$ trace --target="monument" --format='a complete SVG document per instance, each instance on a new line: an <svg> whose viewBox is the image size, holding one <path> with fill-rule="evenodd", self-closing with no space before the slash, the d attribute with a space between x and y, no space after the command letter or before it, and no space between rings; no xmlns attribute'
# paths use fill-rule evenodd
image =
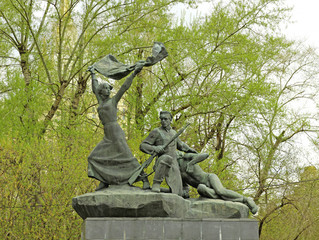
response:
<svg viewBox="0 0 319 240"><path fill-rule="evenodd" d="M117 121L117 105L122 96L130 87L135 77L144 67L151 66L163 59L168 55L163 43L155 42L153 47L152 56L133 65L126 65L121 63L112 55L107 56L89 68L92 79L92 89L98 101L98 115L104 127L104 137L92 151L88 158L88 176L97 179L100 183L94 192L72 198L72 205L74 209L84 221L83 224L82 239L92 240L97 239L204 239L238 239L253 240L258 239L257 221L248 218L250 210L254 215L258 209L253 200L223 187L217 175L205 172L196 164L208 158L208 154L199 153L178 138L188 126L186 126L177 132L170 127L173 117L170 112L163 110L160 114L161 126L150 132L140 145L140 150L152 156L141 165L133 155L126 141L124 133ZM116 80L127 77L124 83L113 97L110 97L111 86L105 82L99 82L95 76L95 72ZM151 187L144 169L154 160L154 180ZM189 198L187 185L194 186L202 197L195 199ZM132 184L138 181L143 181L143 188L136 187ZM169 188L161 188L161 183L165 180Z"/></svg>

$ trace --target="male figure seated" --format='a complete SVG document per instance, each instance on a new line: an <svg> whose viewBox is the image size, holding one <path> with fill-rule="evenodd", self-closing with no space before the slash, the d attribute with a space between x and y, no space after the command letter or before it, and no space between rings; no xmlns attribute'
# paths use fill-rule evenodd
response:
<svg viewBox="0 0 319 240"><path fill-rule="evenodd" d="M182 153L178 153L178 161L180 168L182 178L183 182L197 189L198 193L204 197L216 199L222 199L228 201L239 202L243 203L249 207L250 211L254 214L258 212L258 207L255 203L252 198L245 197L238 193L228 189L224 188L220 180L216 174L212 173L205 173L197 163L198 163L208 158L209 155L205 153L193 154L195 153L187 153L183 155Z"/></svg>
<svg viewBox="0 0 319 240"><path fill-rule="evenodd" d="M196 151L183 142L178 138L173 141L164 149L164 145L170 141L176 133L171 127L172 116L170 112L166 111L160 112L161 127L155 129L151 131L147 138L143 140L140 146L140 150L145 153L150 154L156 153L158 157L155 164L154 169L155 172L152 189L153 192L160 192L160 186L165 177L167 183L170 188L171 192L182 196L183 191L182 188L182 181L178 163L177 160L177 155L176 151L177 149L184 152L196 153Z"/></svg>

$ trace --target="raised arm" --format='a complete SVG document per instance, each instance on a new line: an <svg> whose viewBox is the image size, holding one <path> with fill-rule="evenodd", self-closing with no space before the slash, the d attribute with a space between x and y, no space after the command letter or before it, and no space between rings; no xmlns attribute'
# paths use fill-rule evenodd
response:
<svg viewBox="0 0 319 240"><path fill-rule="evenodd" d="M184 157L188 162L189 160L188 165L191 166L189 165L194 165L205 160L209 157L209 154L205 153L197 153L199 154L191 153L186 153L184 156Z"/></svg>
<svg viewBox="0 0 319 240"><path fill-rule="evenodd" d="M91 65L88 69L89 73L90 72L92 80L92 90L94 94L95 94L97 99L100 104L101 100L101 99L97 91L98 87L99 84L97 79L95 75L94 67L92 66Z"/></svg>
<svg viewBox="0 0 319 240"><path fill-rule="evenodd" d="M185 155L184 153L183 159L187 161L186 166L186 171L187 173L191 173L195 174L195 167L201 169L198 165L195 165L198 163L203 161L209 157L209 154L205 153L197 153L199 154L191 153L186 153ZM198 175L198 171L197 169L197 173Z"/></svg>
<svg viewBox="0 0 319 240"><path fill-rule="evenodd" d="M127 78L124 83L116 94L113 98L117 104L122 97L124 93L128 90L131 85L133 81L133 80L137 74L141 71L145 63L145 61L139 61L136 65L134 72L128 77Z"/></svg>

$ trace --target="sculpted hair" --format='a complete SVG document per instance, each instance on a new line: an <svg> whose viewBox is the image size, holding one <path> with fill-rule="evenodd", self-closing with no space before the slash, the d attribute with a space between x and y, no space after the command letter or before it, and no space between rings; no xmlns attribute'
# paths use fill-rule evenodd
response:
<svg viewBox="0 0 319 240"><path fill-rule="evenodd" d="M103 88L108 87L111 91L113 88L113 87L107 83L105 82L101 83L100 83L97 88L97 92L100 92Z"/></svg>
<svg viewBox="0 0 319 240"><path fill-rule="evenodd" d="M166 114L170 115L172 121L173 117L172 114L168 111L161 111L160 113L160 117L162 114Z"/></svg>

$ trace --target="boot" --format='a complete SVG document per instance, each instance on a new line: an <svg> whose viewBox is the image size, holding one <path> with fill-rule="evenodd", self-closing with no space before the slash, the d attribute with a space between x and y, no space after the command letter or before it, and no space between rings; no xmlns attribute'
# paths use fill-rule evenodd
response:
<svg viewBox="0 0 319 240"><path fill-rule="evenodd" d="M156 192L159 193L160 192L160 188L161 182L153 181L152 192Z"/></svg>
<svg viewBox="0 0 319 240"><path fill-rule="evenodd" d="M150 184L147 178L147 181L143 181L143 190L151 189L150 188Z"/></svg>

